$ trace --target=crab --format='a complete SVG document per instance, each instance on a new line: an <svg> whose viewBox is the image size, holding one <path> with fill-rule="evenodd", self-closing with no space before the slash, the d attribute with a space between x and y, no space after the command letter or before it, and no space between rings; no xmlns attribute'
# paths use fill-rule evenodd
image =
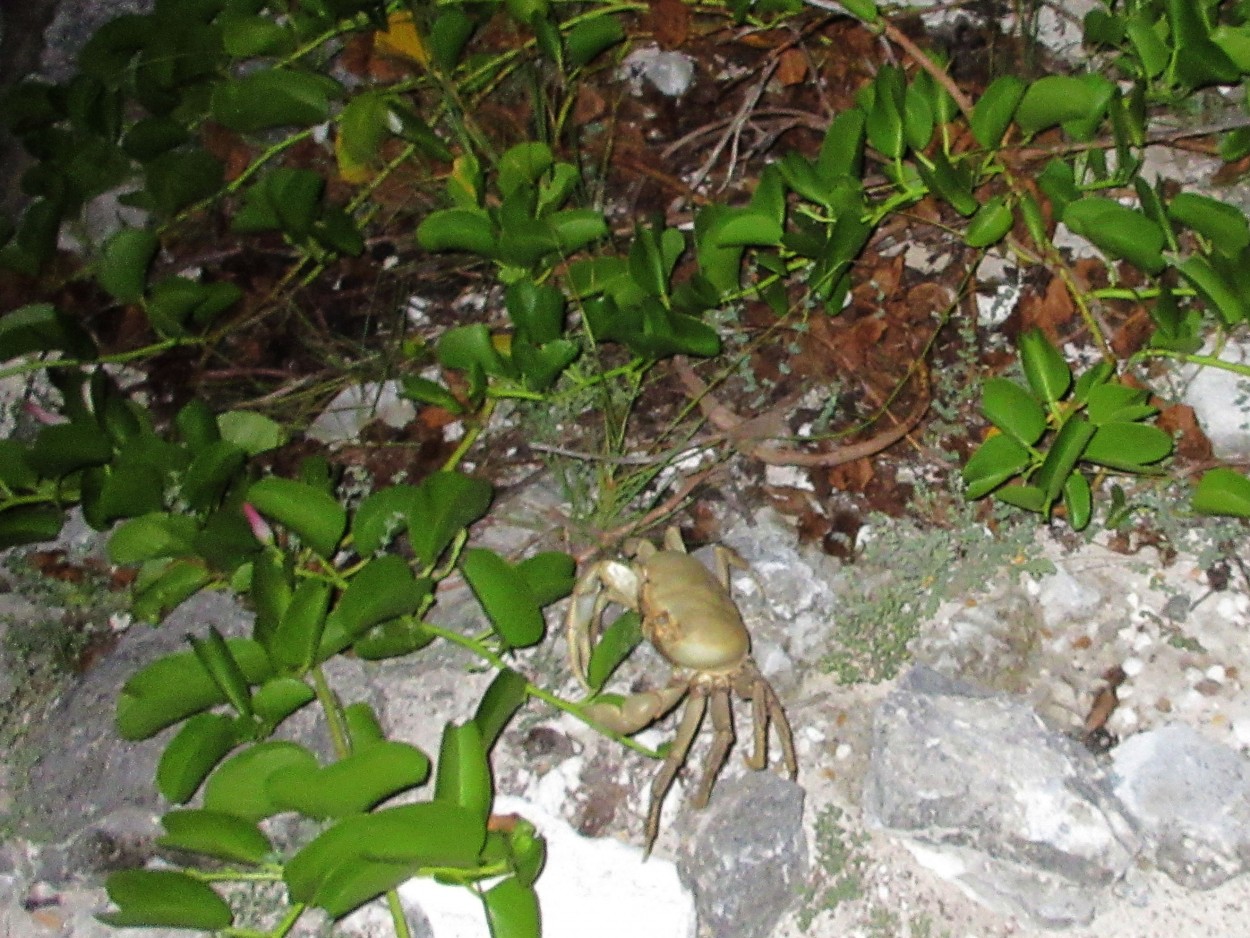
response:
<svg viewBox="0 0 1250 938"><path fill-rule="evenodd" d="M744 761L755 770L766 768L769 723L775 729L790 779L798 777L792 731L776 692L760 672L750 653L750 636L730 592L729 566L747 569L745 561L726 547L715 548L716 573L688 554L677 527L666 530L662 549L646 541L633 541L625 548L633 563L605 560L590 567L576 583L566 622L570 667L587 691L591 651L606 606L615 603L640 613L642 634L675 669L668 685L611 702L591 700L583 709L592 720L621 735L632 735L672 711L684 698L686 704L668 754L651 785L651 800L646 825L644 855L648 855L657 836L663 802L697 735L706 710L710 707L713 735L703 775L691 803L697 808L704 808L735 738L732 715L732 694L751 702L753 719L753 751Z"/></svg>

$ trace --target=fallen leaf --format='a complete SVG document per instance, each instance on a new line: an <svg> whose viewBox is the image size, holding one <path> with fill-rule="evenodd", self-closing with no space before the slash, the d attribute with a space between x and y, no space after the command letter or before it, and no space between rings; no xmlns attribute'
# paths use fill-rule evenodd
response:
<svg viewBox="0 0 1250 938"><path fill-rule="evenodd" d="M828 472L828 480L833 488L847 492L865 492L876 476L871 459L865 457L830 468Z"/></svg>
<svg viewBox="0 0 1250 938"><path fill-rule="evenodd" d="M646 18L646 23L657 43L664 49L674 49L682 45L688 36L691 20L690 9L680 0L651 0L649 13Z"/></svg>
<svg viewBox="0 0 1250 938"><path fill-rule="evenodd" d="M803 51L797 48L789 48L779 56L775 76L777 81L784 87L789 87L801 83L807 75L808 65L807 58Z"/></svg>
<svg viewBox="0 0 1250 938"><path fill-rule="evenodd" d="M1176 442L1176 454L1182 458L1198 462L1206 462L1213 458L1211 442L1198 423L1192 407L1182 404L1174 404L1161 411L1157 419L1157 427L1173 435Z"/></svg>
<svg viewBox="0 0 1250 938"><path fill-rule="evenodd" d="M1061 327L1070 321L1075 313L1075 306L1062 278L1053 275L1043 295L1028 293L1021 298L1019 309L1023 331L1039 328L1053 339L1063 335Z"/></svg>
<svg viewBox="0 0 1250 938"><path fill-rule="evenodd" d="M374 33L374 52L381 54L387 54L408 60L422 66L428 66L430 60L428 51L423 39L417 31L411 13L393 13L388 20L388 30Z"/></svg>

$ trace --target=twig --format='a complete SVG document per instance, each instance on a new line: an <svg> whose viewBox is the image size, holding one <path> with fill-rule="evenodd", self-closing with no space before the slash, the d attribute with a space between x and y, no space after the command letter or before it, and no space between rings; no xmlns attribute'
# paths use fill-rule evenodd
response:
<svg viewBox="0 0 1250 938"><path fill-rule="evenodd" d="M683 357L673 359L674 370L688 393L697 402L708 421L726 434L726 438L739 452L770 465L817 467L833 467L882 452L911 432L924 416L931 401L927 369L923 361L917 362L912 373L919 383L920 395L912 411L894 426L866 440L842 446L827 452L809 452L762 442L759 433L743 432L745 428L758 426L763 421L774 421L789 406L790 400L772 409L761 418L745 420L723 404L714 396Z"/></svg>

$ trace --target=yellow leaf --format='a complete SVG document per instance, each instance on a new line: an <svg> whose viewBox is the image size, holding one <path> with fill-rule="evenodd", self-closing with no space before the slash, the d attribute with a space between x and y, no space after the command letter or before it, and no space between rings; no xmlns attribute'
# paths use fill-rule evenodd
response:
<svg viewBox="0 0 1250 938"><path fill-rule="evenodd" d="M343 181L354 184L362 184L368 182L373 177L373 171L367 166L352 159L343 144L342 134L336 134L334 148L339 174Z"/></svg>
<svg viewBox="0 0 1250 938"><path fill-rule="evenodd" d="M376 32L374 38L375 51L411 60L424 67L429 65L429 53L422 38L417 31L411 15L406 13L394 13L388 18L388 30Z"/></svg>

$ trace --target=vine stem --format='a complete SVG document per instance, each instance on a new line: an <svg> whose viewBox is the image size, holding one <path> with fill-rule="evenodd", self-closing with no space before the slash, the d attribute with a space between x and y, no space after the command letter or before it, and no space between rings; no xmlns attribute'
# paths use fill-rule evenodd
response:
<svg viewBox="0 0 1250 938"><path fill-rule="evenodd" d="M618 734L588 717L579 704L568 701L526 680L525 694L573 716L597 731L650 758L657 759L662 758L661 754L637 742L629 737ZM454 631L438 626L422 622L422 628L432 634L464 648L487 662L498 670L512 670L504 659L477 641Z"/></svg>
<svg viewBox="0 0 1250 938"><path fill-rule="evenodd" d="M1240 376L1250 378L1250 364L1232 362L1210 355L1197 354L1159 348L1146 348L1138 351L1131 356L1130 363L1134 363L1139 359L1162 358L1171 359L1185 363L1217 368L1234 373Z"/></svg>

